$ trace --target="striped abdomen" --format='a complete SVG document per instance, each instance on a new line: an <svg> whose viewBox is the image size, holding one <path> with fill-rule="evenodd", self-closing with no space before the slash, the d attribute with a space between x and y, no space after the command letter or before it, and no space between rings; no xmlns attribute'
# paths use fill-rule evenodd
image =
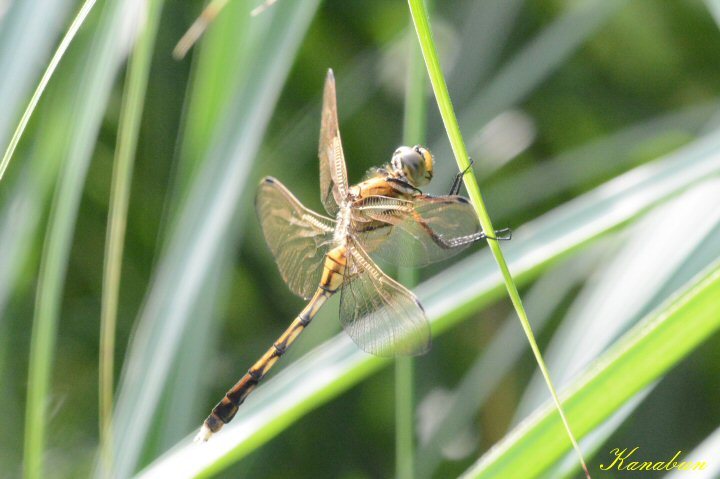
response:
<svg viewBox="0 0 720 479"><path fill-rule="evenodd" d="M231 389L227 392L225 396L215 407L204 423L200 433L196 436L196 440L207 441L212 434L217 432L227 423L232 420L240 406L272 367L292 344L311 321L328 298L333 295L342 284L345 265L345 247L337 247L328 253L325 263L322 280L317 291L307 305L287 329L266 352Z"/></svg>

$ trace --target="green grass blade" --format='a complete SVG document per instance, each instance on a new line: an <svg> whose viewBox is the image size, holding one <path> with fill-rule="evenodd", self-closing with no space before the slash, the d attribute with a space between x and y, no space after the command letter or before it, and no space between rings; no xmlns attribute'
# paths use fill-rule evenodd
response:
<svg viewBox="0 0 720 479"><path fill-rule="evenodd" d="M113 168L111 194L107 226L100 322L99 385L99 418L101 459L106 475L112 470L112 420L113 398L115 339L125 234L134 160L136 152L144 99L147 86L153 50L163 4L163 0L151 0L146 5L144 28L135 45L129 65L118 131L118 141Z"/></svg>
<svg viewBox="0 0 720 479"><path fill-rule="evenodd" d="M710 478L720 476L720 462L712 459L716 457L717 452L720 448L720 428L718 428L691 451L687 456L683 455L683 459L687 462L692 462L703 461L707 462L708 467L703 472L703 477ZM687 471L675 470L663 476L663 479L682 479L687 477Z"/></svg>
<svg viewBox="0 0 720 479"><path fill-rule="evenodd" d="M414 362L414 357L397 357L395 363L395 400L396 422L396 478L401 479L413 479L416 475L414 469L415 460L414 445L415 437ZM405 109L403 119L403 144L408 145L422 144L425 139L427 108L426 83L421 53L412 37L408 37L409 63L405 101ZM404 269L399 272L399 278L402 283L409 287L415 286L418 279L417 270Z"/></svg>
<svg viewBox="0 0 720 479"><path fill-rule="evenodd" d="M506 65L501 70L481 92L478 96L468 103L461 116L463 125L482 125L505 109L521 101L554 72L594 33L615 15L623 6L627 5L628 0L590 0L582 2L567 3L567 10L562 13L559 18L530 42Z"/></svg>
<svg viewBox="0 0 720 479"><path fill-rule="evenodd" d="M57 39L66 27L66 16L71 9L75 9L75 2L71 0L27 0L22 2L5 3L7 10L0 18L0 71L13 73L10 75L4 75L0 84L0 104L3 108L0 118L0 145L6 146L22 114L21 106L29 100L33 87L43 73L44 65L57 47Z"/></svg>
<svg viewBox="0 0 720 479"><path fill-rule="evenodd" d="M65 15L74 6L70 0L29 0L24 2L14 2L0 19L0 71L11 71L13 75L4 75L0 84L0 103L3 107L0 116L0 145L6 145L20 117L20 108L32 92L33 84L42 73L43 64L56 48L56 38L65 26ZM11 296L20 289L23 268L34 251L32 238L37 234L42 213L57 171L54 153L58 147L48 147L50 133L39 135L42 140L33 142L27 159L18 170L14 182L12 177L5 179L0 191L0 300L0 328L9 316L2 314ZM51 112L45 112L42 128L49 123L48 118L56 116Z"/></svg>
<svg viewBox="0 0 720 479"><path fill-rule="evenodd" d="M403 42L404 35L398 34L378 51L372 50L359 55L349 64L335 72L336 76L337 91L342 93L342 107L338 110L339 120L342 124L345 119L350 118L357 112L362 110L378 92L382 85L378 78L377 71L382 68L382 60L388 51L401 48L398 44ZM281 161L286 152L290 149L295 152L298 158L314 159L317 154L317 126L321 111L322 96L320 91L285 127L273 133L268 139L268 143L265 147L269 157L268 162L276 163ZM315 168L315 161L307 159L304 168ZM356 88L361 84L364 88Z"/></svg>
<svg viewBox="0 0 720 479"><path fill-rule="evenodd" d="M513 26L522 10L526 0L501 0L503 1L470 2L467 6L462 18L461 35L457 57L462 60L454 65L448 79L449 88L453 93L457 102L464 102L476 93L478 87L497 64L500 59L509 37L513 31Z"/></svg>
<svg viewBox="0 0 720 479"><path fill-rule="evenodd" d="M431 433L429 440L419 451L416 458L417 462L418 479L429 478L433 476L443 457L442 450L457 437L458 432L472 423L472 419L483 406L503 379L526 352L528 345L514 316L505 321L501 328L467 371L454 391L446 412L436 420L438 425ZM554 268L538 278L527 293L526 302L528 309L534 311L534 326L536 330L542 330L560 303L586 278L597 263L598 249L607 249L595 247L589 249Z"/></svg>
<svg viewBox="0 0 720 479"><path fill-rule="evenodd" d="M559 325L546 349L546 361L560 388L579 373L582 368L607 348L624 332L656 306L683 286L720 255L720 247L714 233L720 223L720 212L714 205L720 203L720 181L708 179L650 212L615 240L619 243L606 253L587 284L570 307L564 321ZM536 375L530 383L515 415L515 422L519 421L544 402L545 396L541 378ZM673 224L680 231L693 232L680 243L673 235L663 234L667 224ZM706 243L717 244L716 248L703 247ZM647 271L654 272L649 278Z"/></svg>
<svg viewBox="0 0 720 479"><path fill-rule="evenodd" d="M581 435L593 430L632 397L661 376L720 328L720 304L717 300L720 295L720 263L715 263L685 288L683 292L651 314L629 331L606 353L580 376L563 395L568 413ZM529 478L535 477L562 456L569 448L558 439L563 427L550 405L546 405L519 426L468 471L462 477L481 479L517 476Z"/></svg>
<svg viewBox="0 0 720 479"><path fill-rule="evenodd" d="M72 235L83 188L83 184L95 142L96 136L115 75L124 57L122 45L128 41L138 10L136 2L119 1L107 3L90 52L85 63L82 77L75 92L72 130L68 133L69 143L59 180L54 199L42 256L31 339L27 405L26 412L24 462L24 476L31 478L43 477L42 466L46 425L46 405L50 387L51 368L63 286L72 240Z"/></svg>
<svg viewBox="0 0 720 479"><path fill-rule="evenodd" d="M409 145L422 144L426 137L427 115L427 83L423 66L423 58L414 38L408 37L408 45L410 61L408 67L407 88L405 98L405 109L403 117L403 138L404 144Z"/></svg>
<svg viewBox="0 0 720 479"><path fill-rule="evenodd" d="M448 136L460 171L467 171L470 167L470 162L453 109L434 43L425 6L423 0L408 0L412 16L435 95ZM590 477L584 458L566 418L537 344L515 283L497 241L488 240L488 244L502 273L508 293L517 313L540 369L544 377L568 435L577 453L587 477ZM474 172L470 169L463 179L483 229L489 235L493 236L495 230L483 202Z"/></svg>
<svg viewBox="0 0 720 479"><path fill-rule="evenodd" d="M245 0L235 0L226 7L194 51L190 85L188 89L176 171L171 193L166 199L168 206L166 213L167 223L171 224L188 191L194 177L208 159L213 135L226 116L226 108L232 101L238 85L247 79L250 68L247 62L254 50L260 48L263 32L249 26L252 20L249 14L252 2ZM199 299L189 316L204 319L190 322L182 337L179 348L182 353L176 360L161 401L167 401L171 404L157 415L152 425L153 435L145 452L146 457L154 457L165 451L197 426L198 418L207 413L205 386L209 379L206 373L208 364L216 354L215 346L221 326L222 312L221 306L227 289L234 283L229 281L234 265L235 246L233 234L227 234L210 267L204 294ZM242 210L252 206L249 202L241 201L237 206Z"/></svg>
<svg viewBox="0 0 720 479"><path fill-rule="evenodd" d="M168 406L161 409L153 422L153 428L150 446L144 453L146 457L157 457L166 451L189 432L197 429L198 423L207 415L210 402L217 397L207 398L205 385L209 382L208 369L213 362L221 336L223 311L222 306L227 298L233 283L232 269L234 249L226 246L221 248L210 269L205 293L192 310L191 317L203 319L190 322L179 346L183 354L178 354L167 382L166 389L160 401Z"/></svg>
<svg viewBox="0 0 720 479"><path fill-rule="evenodd" d="M395 451L396 471L395 476L399 479L411 479L415 477L414 471L415 437L415 402L414 359L410 357L400 357L395 360L395 416L396 420L395 431Z"/></svg>
<svg viewBox="0 0 720 479"><path fill-rule="evenodd" d="M238 86L214 139L208 158L196 173L157 268L145 305L140 314L134 338L129 347L120 387L114 423L116 427L115 452L117 477L127 477L133 473L137 465L167 379L173 366L180 337L191 319L190 314L198 301L217 253L230 232L238 233L231 227L250 175L252 163L257 153L275 102L291 66L296 51L318 6L318 0L305 0L297 2L282 2L270 12L255 18L252 24L261 34L258 38L263 48L248 59L247 71L253 71ZM203 420L199 417L198 428Z"/></svg>
<svg viewBox="0 0 720 479"><path fill-rule="evenodd" d="M616 237L599 262L592 275L567 312L546 349L545 357L559 388L563 388L636 322L681 289L707 266L720 257L720 212L714 207L720 200L720 180L709 179L654 210ZM591 454L599 449L605 442L643 402L650 393L654 394L654 386L637 395L581 441L584 450ZM515 412L513 424L517 424L544 402L544 385L540 377L535 375ZM543 475L550 478L570 477L577 472L573 454L567 455ZM680 231L693 231L681 242L664 232L667 224L672 224Z"/></svg>
<svg viewBox="0 0 720 479"><path fill-rule="evenodd" d="M567 192L580 190L617 175L645 161L654 158L666 148L670 151L701 135L702 128L719 108L720 104L713 102L689 108L685 108L634 124L592 142L570 150L544 162L542 166L535 165L518 172L508 179L501 178L487 185L486 196L504 198L513 197L513 201L494 204L493 211L495 215L506 217L519 214L524 211L531 211L547 203L553 198ZM608 158L614 158L613 162L603 161ZM513 195L518 191L522 191L523 195Z"/></svg>
<svg viewBox="0 0 720 479"><path fill-rule="evenodd" d="M468 135L479 130L500 113L520 103L563 65L597 30L608 22L621 8L627 4L627 0L587 0L589 1L568 3L555 20L529 41L471 98L466 101L464 94L457 100L460 122ZM441 158L451 153L445 147L445 134L441 133L440 138L430 142L431 147ZM454 173L454 169L448 165L439 164L439 179ZM473 55L478 55L478 51L473 51Z"/></svg>
<svg viewBox="0 0 720 479"><path fill-rule="evenodd" d="M281 373L268 379L250 396L233 421L203 447L191 443L192 434L141 473L139 477L171 477L175 474L208 475L219 471L255 450L308 412L335 397L389 363L361 352L345 335L340 335L283 369ZM634 170L544 215L516 232L524 241L511 243L507 248L507 256L520 281L528 281L555 262L578 250L600 236L620 226L659 202L720 171L720 158L716 154L720 146L720 132L697 141L672 155ZM493 259L486 251L479 251L417 287L416 292L425 309L436 336L502 296L504 288Z"/></svg>
<svg viewBox="0 0 720 479"><path fill-rule="evenodd" d="M46 69L28 105L25 110L5 152L0 160L0 181L1 181L18 144L37 105L64 54L97 1L95 0L86 0L71 24Z"/></svg>
<svg viewBox="0 0 720 479"><path fill-rule="evenodd" d="M59 167L57 157L53 156L64 143L55 135L41 128L45 134L37 145L29 159L25 164L18 180L9 192L9 200L0 213L0 278L0 326L4 323L8 315L3 314L14 292L22 282L23 271L33 255L33 240L38 234L43 217L44 206L51 195L52 187ZM48 123L61 122L58 117L63 116L56 104L44 113Z"/></svg>
<svg viewBox="0 0 720 479"><path fill-rule="evenodd" d="M720 24L720 0L705 0L705 3L708 9L716 23Z"/></svg>

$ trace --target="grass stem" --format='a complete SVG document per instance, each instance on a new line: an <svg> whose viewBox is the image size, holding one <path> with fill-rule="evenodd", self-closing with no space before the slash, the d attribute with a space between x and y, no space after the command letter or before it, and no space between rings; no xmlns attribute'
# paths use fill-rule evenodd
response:
<svg viewBox="0 0 720 479"><path fill-rule="evenodd" d="M25 110L5 152L0 162L0 180L2 180L4 174L30 119L39 101L63 56L95 4L97 0L86 0L76 16L65 34L44 73Z"/></svg>
<svg viewBox="0 0 720 479"><path fill-rule="evenodd" d="M126 24L137 19L134 4L120 0L108 0L103 7L102 15L86 53L76 71L77 85L68 99L71 103L66 116L74 120L65 127L66 144L56 152L61 166L49 217L41 258L31 335L26 410L24 448L24 477L33 479L44 477L43 464L48 418L47 410L55 345L63 298L63 292L70 259L74 232L85 181L105 109L109 100L115 76L126 56L120 40L127 38Z"/></svg>
<svg viewBox="0 0 720 479"><path fill-rule="evenodd" d="M396 479L412 479L414 475L414 412L415 408L414 399L414 357L398 357L395 362L395 400L396 422Z"/></svg>
<svg viewBox="0 0 720 479"><path fill-rule="evenodd" d="M444 125L449 137L452 149L460 171L467 171L463 179L483 229L488 235L493 235L495 231L488 213L484 205L477 180L470 166L470 160L462 137L439 61L430 26L427 11L423 0L408 0L410 10L419 42ZM519 318L541 372L544 378L573 447L576 451L586 477L591 478L583 455L568 423L531 328L518 291L497 241L489 240L488 243L492 253L501 271L507 291Z"/></svg>
<svg viewBox="0 0 720 479"><path fill-rule="evenodd" d="M155 0L147 3L146 20L143 31L136 42L130 61L126 79L126 88L121 109L117 148L115 153L106 239L103 279L100 326L99 383L99 419L101 459L101 469L105 477L110 477L112 469L112 420L115 340L123 251L133 167L148 80L150 66L163 0Z"/></svg>
<svg viewBox="0 0 720 479"><path fill-rule="evenodd" d="M415 459L414 455L415 423L414 378L414 357L398 357L395 363L395 398L396 420L396 478L401 479L411 479L415 477L414 470ZM408 71L403 122L403 144L412 145L423 142L425 138L427 105L426 96L426 83L421 52L416 43L409 37L409 54ZM418 281L417 271L412 269L400 269L399 278L402 283L409 287L415 286Z"/></svg>

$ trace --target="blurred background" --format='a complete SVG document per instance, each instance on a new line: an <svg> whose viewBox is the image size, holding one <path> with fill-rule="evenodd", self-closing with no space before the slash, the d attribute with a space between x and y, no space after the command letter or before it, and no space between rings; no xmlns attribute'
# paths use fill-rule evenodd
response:
<svg viewBox="0 0 720 479"><path fill-rule="evenodd" d="M115 367L121 435L139 403L149 404L135 378L159 363L165 367L149 380L161 407L144 410L149 422L127 471L139 470L198 427L213 405L288 324L305 304L287 289L262 238L252 205L255 186L263 175L277 176L306 206L319 211L317 145L322 84L329 66L336 72L341 128L350 181L358 181L366 170L386 162L403 137L403 110L410 42L415 41L406 3L399 1L329 2L281 0L257 18L247 15L256 2L234 0L184 61L174 61L169 52L202 9L202 1L166 3L159 18L132 177L117 324ZM598 0L466 0L432 3L433 27L456 110L494 226L514 228L513 247L521 247L548 216L606 198L669 161L689 168L716 151L714 145L699 153L692 148L720 127L720 38L714 1ZM128 56L139 27L152 19L138 1L99 3L70 48L40 104L0 187L0 478L21 475L31 333L37 311L41 259L54 223L69 230L66 274L60 269L57 323L49 329L52 382L46 400L47 437L44 458L48 477L80 477L92 474L98 447L98 365L103 264L111 183ZM586 241L577 239L591 210L582 210L557 228L571 247L554 255L523 282L521 293L557 386L564 384L633 325L720 255L720 186L717 167L676 190L657 181L657 201L617 203L631 214ZM501 291L495 299L465 310L435 338L432 352L416 361L418 477L456 477L549 396L510 303ZM387 367L307 413L276 437L220 473L218 477L391 477L394 473L394 377ZM612 447L639 447L659 460L711 440L720 420L720 353L717 334L656 383L635 398L584 444L598 478L597 466ZM81 2L66 0L0 0L0 144L4 149L34 87ZM428 192L447 192L457 168L428 87L427 134L411 142L426 144L435 154L438 172ZM340 331L336 301L330 302L277 368L282 369ZM455 397L469 410L458 414L451 441L427 445L447 416L442 406ZM452 265L473 271L474 259L461 258L420 271L421 282ZM59 207L64 193L76 196L79 209ZM545 477L562 477L573 472L559 464Z"/></svg>

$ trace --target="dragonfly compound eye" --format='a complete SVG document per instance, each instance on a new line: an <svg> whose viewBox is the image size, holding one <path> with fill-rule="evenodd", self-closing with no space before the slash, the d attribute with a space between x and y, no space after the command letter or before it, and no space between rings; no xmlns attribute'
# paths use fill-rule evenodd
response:
<svg viewBox="0 0 720 479"><path fill-rule="evenodd" d="M416 152L417 152L422 156L424 165L424 177L426 182L430 182L433 176L434 162L434 158L430 151L422 146L416 145L414 148Z"/></svg>
<svg viewBox="0 0 720 479"><path fill-rule="evenodd" d="M420 146L410 147L404 146L397 149L393 155L391 165L394 171L402 174L411 185L417 187L427 184L433 176L433 160L432 156L428 150Z"/></svg>

